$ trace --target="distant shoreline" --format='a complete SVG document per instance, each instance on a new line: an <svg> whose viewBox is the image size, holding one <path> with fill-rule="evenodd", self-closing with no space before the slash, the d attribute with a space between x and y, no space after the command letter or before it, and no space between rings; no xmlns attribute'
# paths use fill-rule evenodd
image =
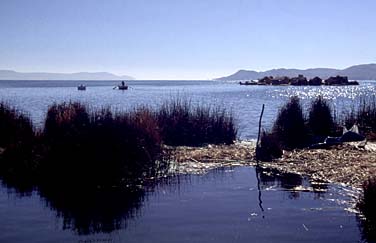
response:
<svg viewBox="0 0 376 243"><path fill-rule="evenodd" d="M87 72L65 73L61 73L39 72L18 72L11 70L0 70L0 80L133 80L136 78L126 75L117 75L107 72Z"/></svg>
<svg viewBox="0 0 376 243"><path fill-rule="evenodd" d="M270 76L277 77L281 77L285 76L294 77L298 76L300 74L310 79L316 77L316 76L325 79L331 76L347 76L351 80L376 80L376 64L372 63L370 64L364 64L351 66L345 69L323 68L296 69L293 68L289 69L284 68L274 69L263 71L244 70L240 70L235 73L228 76L217 78L214 80L223 81L234 81L251 80L255 80Z"/></svg>

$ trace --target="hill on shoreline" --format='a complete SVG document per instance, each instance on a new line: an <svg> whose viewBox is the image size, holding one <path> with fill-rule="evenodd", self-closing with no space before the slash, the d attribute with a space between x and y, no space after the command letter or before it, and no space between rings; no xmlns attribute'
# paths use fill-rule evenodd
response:
<svg viewBox="0 0 376 243"><path fill-rule="evenodd" d="M352 66L342 70L341 69L321 68L314 68L302 70L300 69L283 69L285 68L278 69L274 69L260 72L247 70L240 70L233 74L228 76L215 79L220 81L243 80L249 80L260 79L266 76L271 76L275 77L282 76L295 77L301 74L308 78L312 78L317 76L324 79L333 76L339 75L343 76L347 76L351 80L376 80L376 64L364 64Z"/></svg>
<svg viewBox="0 0 376 243"><path fill-rule="evenodd" d="M10 70L0 70L0 80L134 80L134 78L126 75L120 76L111 73L105 72L89 72L67 73L56 73L36 72L28 73L18 72Z"/></svg>

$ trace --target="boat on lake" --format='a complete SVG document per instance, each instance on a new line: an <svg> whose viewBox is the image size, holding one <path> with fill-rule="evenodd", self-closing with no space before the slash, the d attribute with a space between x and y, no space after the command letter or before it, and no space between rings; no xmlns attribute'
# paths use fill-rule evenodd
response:
<svg viewBox="0 0 376 243"><path fill-rule="evenodd" d="M86 90L86 86L82 84L81 84L76 88L81 91L82 91Z"/></svg>
<svg viewBox="0 0 376 243"><path fill-rule="evenodd" d="M123 90L128 90L128 85L124 83L126 82L122 81L121 84L113 88L115 89L118 88L116 89Z"/></svg>

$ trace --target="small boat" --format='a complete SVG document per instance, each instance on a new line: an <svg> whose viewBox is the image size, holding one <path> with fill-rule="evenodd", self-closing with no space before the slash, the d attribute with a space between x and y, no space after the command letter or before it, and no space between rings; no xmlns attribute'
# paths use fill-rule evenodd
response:
<svg viewBox="0 0 376 243"><path fill-rule="evenodd" d="M81 91L82 91L86 90L86 86L82 84L81 84L76 88Z"/></svg>
<svg viewBox="0 0 376 243"><path fill-rule="evenodd" d="M128 84L127 86L123 80L120 85L114 87L115 90L116 88L120 90L128 90Z"/></svg>
<svg viewBox="0 0 376 243"><path fill-rule="evenodd" d="M119 85L118 88L120 90L128 90L128 85Z"/></svg>

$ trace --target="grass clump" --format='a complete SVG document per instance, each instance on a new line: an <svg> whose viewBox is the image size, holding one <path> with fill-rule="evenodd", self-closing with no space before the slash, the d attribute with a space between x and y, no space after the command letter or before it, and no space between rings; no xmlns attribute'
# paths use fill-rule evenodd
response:
<svg viewBox="0 0 376 243"><path fill-rule="evenodd" d="M300 148L305 146L307 142L307 130L305 124L305 119L303 114L303 110L298 97L294 96L279 110L276 120L273 126L272 132L276 135L281 144L284 149L289 149Z"/></svg>
<svg viewBox="0 0 376 243"><path fill-rule="evenodd" d="M257 160L266 161L271 161L274 159L279 158L282 156L283 152L279 141L276 135L272 133L269 133L265 131L264 130L261 136L260 143L256 148L256 158Z"/></svg>
<svg viewBox="0 0 376 243"><path fill-rule="evenodd" d="M338 126L329 103L320 96L312 101L309 109L307 113L303 112L302 106L298 97L291 97L283 107L279 110L271 132L262 134L260 145L256 154L256 157L261 160L268 161L282 156L282 149L290 150L298 148L303 148L312 144L323 142L327 136L332 136L337 134Z"/></svg>
<svg viewBox="0 0 376 243"><path fill-rule="evenodd" d="M46 181L63 182L64 185L82 185L86 187L96 186L109 187L116 185L138 183L142 177L154 175L160 162L162 151L161 140L157 130L157 123L151 111L145 108L125 113L113 114L109 108L91 112L80 103L65 103L52 105L48 110L43 135L47 153L41 169Z"/></svg>
<svg viewBox="0 0 376 243"><path fill-rule="evenodd" d="M201 106L202 105L194 106L188 100L175 99L164 104L156 114L161 133L164 144L175 146L201 146L205 144L232 144L236 138L237 132L233 116L224 109Z"/></svg>
<svg viewBox="0 0 376 243"><path fill-rule="evenodd" d="M363 215L364 219L362 223L363 225L363 230L366 236L369 240L376 240L376 206L375 208L376 202L376 178L372 178L363 183L363 187L362 185L363 192L357 205L358 208Z"/></svg>
<svg viewBox="0 0 376 243"><path fill-rule="evenodd" d="M374 95L370 97L361 98L355 106L351 107L351 110L346 113L344 113L342 119L342 123L346 125L346 127L350 127L354 124L357 124L362 132L366 135L369 140L376 140L376 96Z"/></svg>
<svg viewBox="0 0 376 243"><path fill-rule="evenodd" d="M1 101L0 106L0 175L10 181L18 180L19 184L27 183L31 179L32 175L36 168L33 162L33 153L36 137L30 118L15 108Z"/></svg>
<svg viewBox="0 0 376 243"><path fill-rule="evenodd" d="M336 126L336 124L333 117L332 110L329 103L321 96L319 96L319 97L312 101L311 106L309 111L308 126L310 130L314 136L322 136L326 137L327 136L332 135L335 130Z"/></svg>
<svg viewBox="0 0 376 243"><path fill-rule="evenodd" d="M18 143L31 143L34 138L34 132L32 123L29 117L24 114L15 108L1 101L0 106L0 147L5 148Z"/></svg>

